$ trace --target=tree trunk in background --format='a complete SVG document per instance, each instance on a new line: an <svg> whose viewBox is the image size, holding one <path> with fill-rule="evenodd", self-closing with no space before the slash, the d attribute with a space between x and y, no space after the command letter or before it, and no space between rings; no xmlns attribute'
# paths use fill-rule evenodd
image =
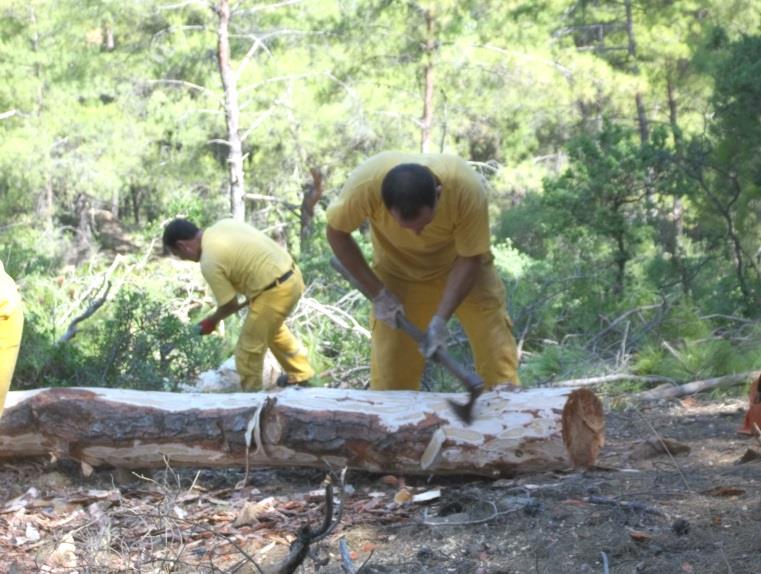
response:
<svg viewBox="0 0 761 574"><path fill-rule="evenodd" d="M424 89L423 112L421 120L421 153L430 153L432 142L433 104L434 84L434 55L436 48L436 42L434 21L434 17L430 10L423 10L426 26L426 33L424 49Z"/></svg>
<svg viewBox="0 0 761 574"><path fill-rule="evenodd" d="M229 184L229 189L231 212L233 218L241 222L245 219L243 156L242 149L242 144L239 132L239 112L237 88L237 80L232 69L229 39L230 8L228 0L220 0L215 10L219 20L217 31L218 35L217 58L224 94L224 106L227 129Z"/></svg>
<svg viewBox="0 0 761 574"><path fill-rule="evenodd" d="M673 70L669 69L667 72L667 93L669 112L669 118L672 134L677 152L680 156L683 154L683 143L682 132L678 125L678 108L676 92L676 87L673 80Z"/></svg>
<svg viewBox="0 0 761 574"><path fill-rule="evenodd" d="M691 294L690 277L684 259L684 234L683 205L680 196L674 196L670 217L673 227L674 238L671 253L674 267L679 276L683 292L687 297ZM673 79L673 66L669 66L667 73L667 95L669 111L669 120L677 156L681 159L683 155L683 145L682 132L678 125L678 108L676 90Z"/></svg>
<svg viewBox="0 0 761 574"><path fill-rule="evenodd" d="M493 390L482 394L475 406L475 422L467 427L457 420L446 403L448 397L464 400L464 394L289 388L277 393L184 394L100 388L57 388L9 392L0 426L0 459L53 455L73 459L91 467L110 466L122 468L177 467L224 467L233 466L342 468L398 474L472 474L495 476L593 466L604 439L604 419L600 400L589 389L561 389L545 388L520 391Z"/></svg>
<svg viewBox="0 0 761 574"><path fill-rule="evenodd" d="M302 253L308 252L310 245L309 239L312 232L312 222L314 215L315 206L322 196L323 192L323 187L322 174L318 168L310 168L309 170L312 180L302 186L302 202L300 210L300 245Z"/></svg>
<svg viewBox="0 0 761 574"><path fill-rule="evenodd" d="M54 207L53 202L54 196L52 178L50 171L50 164L53 147L45 151L46 156L41 163L45 166L44 179L45 183L36 201L36 216L48 232L52 232ZM42 76L44 70L38 60L32 66L34 76L38 83L37 92L35 100L35 115L39 123L42 123L42 118L45 96L44 88L45 82ZM31 26L31 39L32 51L36 53L40 52L40 38L36 13L31 5L28 7Z"/></svg>
<svg viewBox="0 0 761 574"><path fill-rule="evenodd" d="M642 145L648 144L649 138L649 124L644 103L642 94L638 91L635 96L635 101L636 105L640 139Z"/></svg>
<svg viewBox="0 0 761 574"><path fill-rule="evenodd" d="M639 76L639 70L636 61L637 54L635 37L634 33L631 0L625 0L626 20L626 27L628 43L627 51L634 65L633 71L635 75ZM642 93L638 90L635 96L635 100L641 145L645 145L649 140L649 125Z"/></svg>

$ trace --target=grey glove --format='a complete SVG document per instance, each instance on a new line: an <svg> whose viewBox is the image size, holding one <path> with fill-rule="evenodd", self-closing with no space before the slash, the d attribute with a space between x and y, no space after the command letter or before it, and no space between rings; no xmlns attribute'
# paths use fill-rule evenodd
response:
<svg viewBox="0 0 761 574"><path fill-rule="evenodd" d="M430 322L420 346L421 353L429 360L439 348L445 348L447 339L449 335L446 320L442 317L438 315L434 315Z"/></svg>
<svg viewBox="0 0 761 574"><path fill-rule="evenodd" d="M403 306L399 299L384 287L373 300L373 308L376 319L383 321L394 328L398 328L398 316L403 313Z"/></svg>

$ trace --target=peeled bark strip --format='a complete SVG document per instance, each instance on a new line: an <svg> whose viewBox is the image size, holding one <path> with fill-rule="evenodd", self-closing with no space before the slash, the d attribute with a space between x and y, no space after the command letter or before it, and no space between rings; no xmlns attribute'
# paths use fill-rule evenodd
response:
<svg viewBox="0 0 761 574"><path fill-rule="evenodd" d="M147 468L152 467L212 467L245 466L247 456L252 467L310 466L339 468L344 466L367 471L406 474L472 474L500 476L594 464L603 439L602 408L592 391L547 388L519 391L494 390L483 394L476 403L476 422L466 427L453 416L446 403L450 393L382 392L313 388L291 388L275 393L184 394L93 388L59 388L9 392L4 415L0 420L0 459L49 455L76 460L93 467Z"/></svg>

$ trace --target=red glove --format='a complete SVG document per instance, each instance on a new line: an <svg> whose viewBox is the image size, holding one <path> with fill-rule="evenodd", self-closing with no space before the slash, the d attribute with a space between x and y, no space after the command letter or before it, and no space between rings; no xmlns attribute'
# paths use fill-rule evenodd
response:
<svg viewBox="0 0 761 574"><path fill-rule="evenodd" d="M198 331L202 335L207 335L211 333L216 329L217 323L212 320L207 318L202 320L197 326Z"/></svg>

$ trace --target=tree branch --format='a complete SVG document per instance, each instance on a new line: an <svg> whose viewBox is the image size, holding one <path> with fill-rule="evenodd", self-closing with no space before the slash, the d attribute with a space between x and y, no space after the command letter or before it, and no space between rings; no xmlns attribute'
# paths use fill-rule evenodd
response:
<svg viewBox="0 0 761 574"><path fill-rule="evenodd" d="M76 317L70 324L67 330L64 334L57 342L59 345L66 342L75 337L78 332L78 324L93 315L106 301L111 288L111 282L106 280L106 287L101 297L93 300L84 313Z"/></svg>

